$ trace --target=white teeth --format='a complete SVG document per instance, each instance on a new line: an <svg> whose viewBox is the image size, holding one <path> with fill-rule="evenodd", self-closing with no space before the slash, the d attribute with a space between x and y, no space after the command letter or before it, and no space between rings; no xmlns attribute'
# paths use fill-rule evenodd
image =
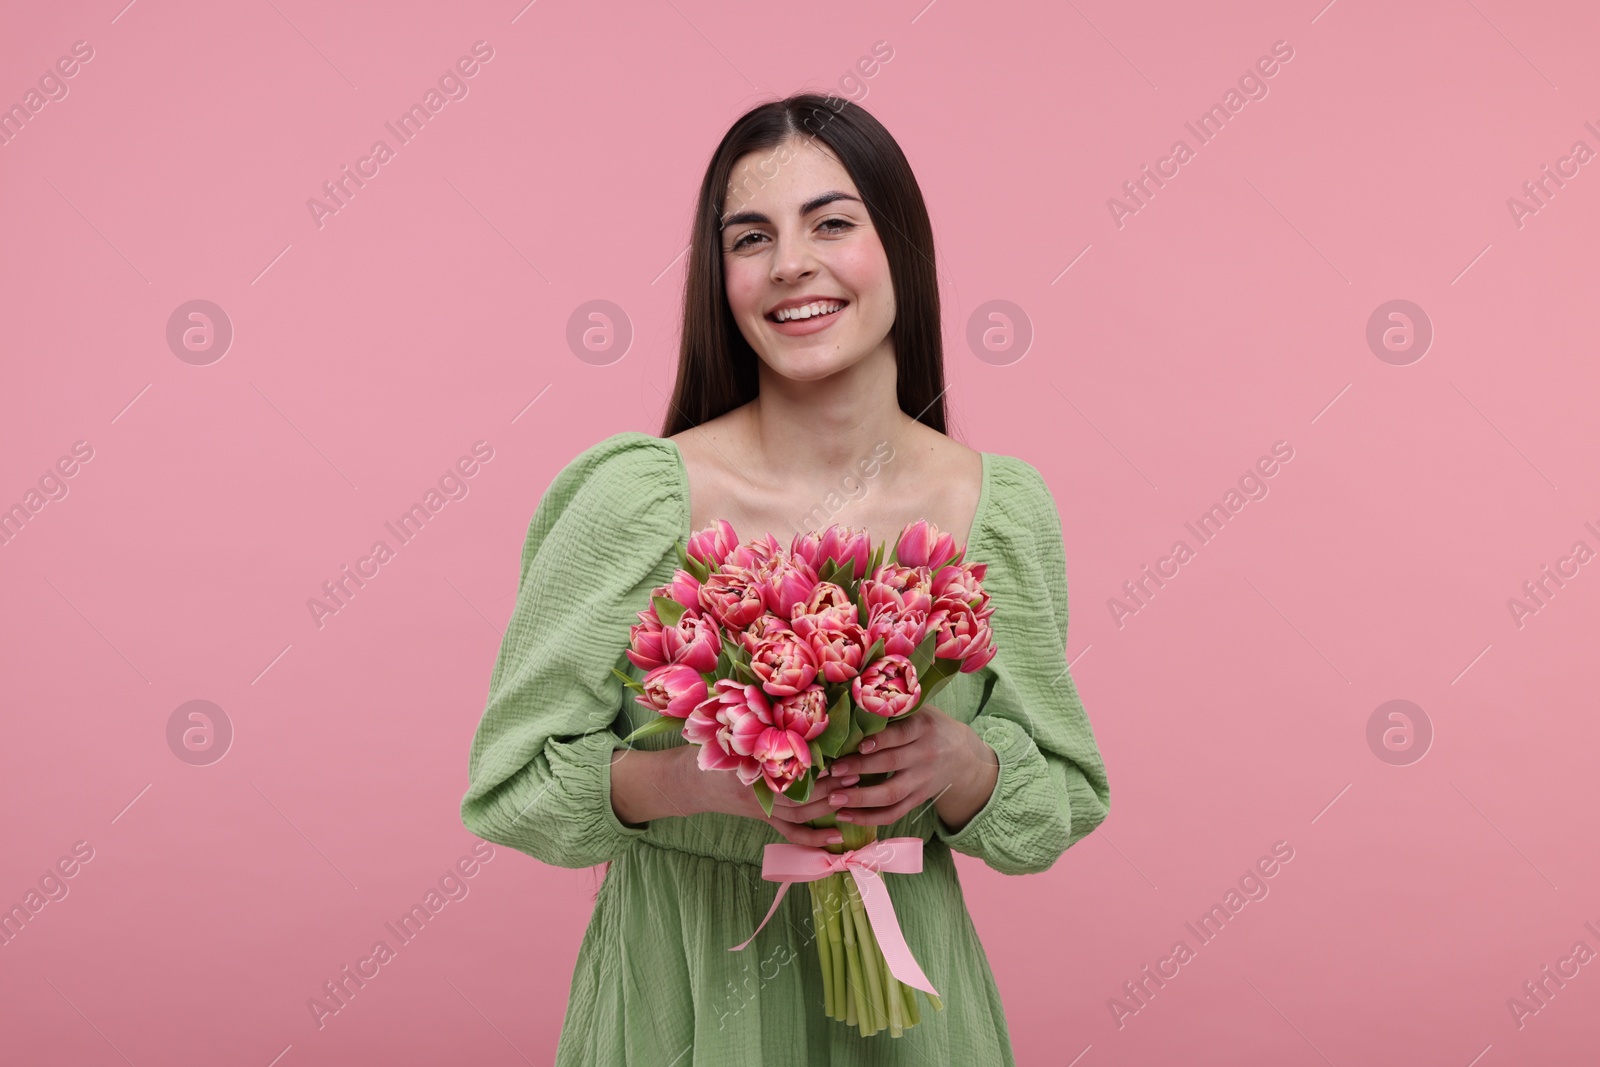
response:
<svg viewBox="0 0 1600 1067"><path fill-rule="evenodd" d="M835 301L820 301L798 307L781 309L773 315L779 322L810 318L816 315L834 313L846 305Z"/></svg>

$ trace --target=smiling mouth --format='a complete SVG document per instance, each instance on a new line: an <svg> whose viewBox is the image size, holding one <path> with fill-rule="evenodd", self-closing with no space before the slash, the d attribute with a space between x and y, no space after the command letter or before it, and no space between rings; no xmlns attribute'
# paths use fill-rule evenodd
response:
<svg viewBox="0 0 1600 1067"><path fill-rule="evenodd" d="M798 307L781 309L766 316L769 321L777 323L804 321L837 313L848 305L846 301L818 301Z"/></svg>

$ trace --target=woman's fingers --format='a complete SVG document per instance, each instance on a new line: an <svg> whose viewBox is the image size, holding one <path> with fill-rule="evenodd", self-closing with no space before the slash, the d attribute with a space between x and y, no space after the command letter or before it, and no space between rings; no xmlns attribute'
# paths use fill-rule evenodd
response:
<svg viewBox="0 0 1600 1067"><path fill-rule="evenodd" d="M917 765L925 757L918 747L910 745L899 745L865 754L853 754L836 762L834 769L836 788L839 780L847 780L867 774L881 773L899 770Z"/></svg>
<svg viewBox="0 0 1600 1067"><path fill-rule="evenodd" d="M848 814L859 814L858 809L875 809L895 806L909 798L913 800L920 797L919 784L901 773L880 784L852 787L834 791L825 802L834 810L841 812L841 816Z"/></svg>
<svg viewBox="0 0 1600 1067"><path fill-rule="evenodd" d="M859 780L859 776L852 774L838 774L817 779L814 783L808 801L798 802L782 793L774 794L774 810L782 807L791 808L798 807L802 803L809 804L820 799L824 799L834 791Z"/></svg>
<svg viewBox="0 0 1600 1067"><path fill-rule="evenodd" d="M912 795L886 807L874 807L840 810L837 817L840 821L858 825L868 825L883 826L894 823L918 807L922 800L919 796Z"/></svg>
<svg viewBox="0 0 1600 1067"><path fill-rule="evenodd" d="M910 760L901 750L923 737L928 728L920 713L909 718L892 722L876 734L862 740L857 753L841 757L831 765L831 775L843 776L875 773L911 765Z"/></svg>
<svg viewBox="0 0 1600 1067"><path fill-rule="evenodd" d="M789 806L781 808L775 805L773 811L773 817L796 823L807 822L832 812L835 808L826 797L819 799L815 798L802 805Z"/></svg>

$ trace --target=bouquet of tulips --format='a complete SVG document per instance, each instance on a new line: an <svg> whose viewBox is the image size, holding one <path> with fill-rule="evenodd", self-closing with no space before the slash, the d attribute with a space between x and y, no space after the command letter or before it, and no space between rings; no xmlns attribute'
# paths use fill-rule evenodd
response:
<svg viewBox="0 0 1600 1067"><path fill-rule="evenodd" d="M804 803L829 761L849 753L896 718L913 714L957 673L977 671L996 654L988 621L993 611L981 584L987 565L966 561L950 535L924 520L907 524L885 561L885 543L873 547L865 533L840 525L795 536L786 552L770 534L741 544L731 524L719 519L677 545L680 566L668 584L656 588L630 633L629 661L645 673L641 683L616 670L641 705L661 713L626 740L674 730L697 746L701 770L733 770L770 816L775 793ZM809 881L827 1014L870 1035L887 1028L896 1037L921 1019L915 990L891 974L855 879L839 871ZM808 825L838 827L843 843L826 846L829 854L863 849L877 840L877 827L840 822L829 812ZM923 991L937 1011L943 1005L928 985ZM862 784L873 785L890 775L862 775Z"/></svg>

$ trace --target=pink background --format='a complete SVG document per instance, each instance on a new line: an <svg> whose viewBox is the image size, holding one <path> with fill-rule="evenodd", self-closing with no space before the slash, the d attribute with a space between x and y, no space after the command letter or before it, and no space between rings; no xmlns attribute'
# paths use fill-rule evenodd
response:
<svg viewBox="0 0 1600 1067"><path fill-rule="evenodd" d="M622 429L657 431L672 379L686 226L705 160L730 121L753 103L806 86L854 95L901 140L925 192L938 238L954 433L978 449L1022 456L1042 470L1062 507L1073 608L1069 656L1110 770L1112 815L1045 876L1009 879L962 859L962 880L999 979L1021 1064L1553 1064L1593 1058L1600 966L1586 965L1520 1027L1506 1002L1600 927L1595 702L1600 574L1591 562L1519 627L1506 602L1600 527L1594 251L1600 208L1600 163L1591 161L1519 226L1506 202L1600 125L1593 5L1464 2L1000 5L651 3L247 4L19 5L0 39L0 103L18 102L81 39L94 55L0 152L0 507L18 503L78 440L94 455L0 552L4 720L0 904L18 903L79 840L94 854L0 954L0 1026L11 1061L92 1064L550 1063L595 879L499 848L428 928L319 1031L306 1003L475 846L456 810L531 511L554 473L585 446ZM305 604L480 439L495 453L429 526L319 630ZM320 229L305 204L480 39L494 49L467 87ZM1163 955L1278 840L1295 849L1270 886L1121 1026L1107 1002ZM168 747L167 721L191 699L219 705L235 732L224 759L195 767ZM194 298L220 305L235 333L222 359L193 366L167 345L168 317ZM1385 763L1366 739L1374 709L1400 698L1423 709L1434 737L1420 762ZM1280 440L1294 455L1214 541L1201 547L1185 529ZM612 363L579 360L565 338L574 309L601 298L625 310L634 339ZM1374 309L1396 298L1420 305L1435 331L1427 353L1380 360L1365 336ZM1294 54L1209 145L1184 130L1279 40ZM1035 332L1027 353L970 349L967 322L990 299L1013 302ZM1120 228L1106 202L1182 136L1196 155ZM1197 553L1120 627L1107 603L1182 537ZM894 51L873 77L841 82L880 40Z"/></svg>

